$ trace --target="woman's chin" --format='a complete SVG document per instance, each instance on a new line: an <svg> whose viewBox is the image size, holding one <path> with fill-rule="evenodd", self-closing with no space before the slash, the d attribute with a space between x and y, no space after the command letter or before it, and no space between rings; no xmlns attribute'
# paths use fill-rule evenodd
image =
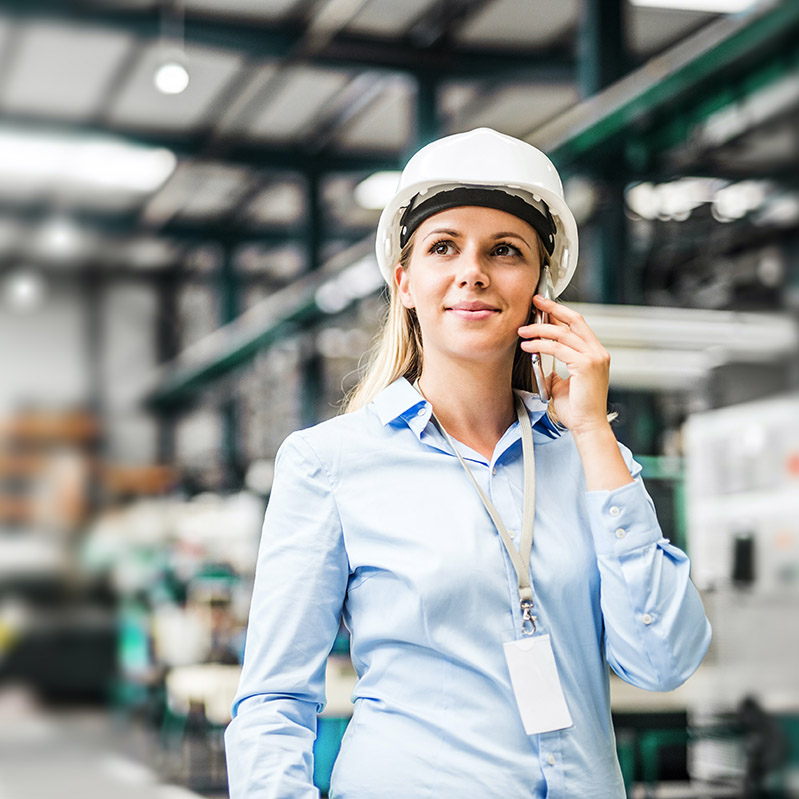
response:
<svg viewBox="0 0 799 799"><path fill-rule="evenodd" d="M447 358L463 363L471 363L486 368L498 368L505 367L509 370L512 369L515 347L515 341L512 346L500 349L496 347L496 342L486 343L478 340L468 341L466 335L460 346L451 348L442 354Z"/></svg>

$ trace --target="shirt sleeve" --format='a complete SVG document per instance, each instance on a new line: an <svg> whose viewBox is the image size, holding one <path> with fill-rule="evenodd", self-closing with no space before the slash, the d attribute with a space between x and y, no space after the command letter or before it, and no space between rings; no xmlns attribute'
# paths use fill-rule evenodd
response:
<svg viewBox="0 0 799 799"><path fill-rule="evenodd" d="M313 767L312 749L316 733L316 718L325 703L324 676L327 657L337 634L349 571L340 522L328 475L318 457L300 433L288 437L277 455L275 478L264 522L256 570L241 678L225 739L231 799L315 799L320 795L312 783Z"/></svg>
<svg viewBox="0 0 799 799"><path fill-rule="evenodd" d="M711 631L700 597L689 576L690 564L687 555L663 537L652 500L645 488L640 475L641 466L634 461L628 449L619 444L634 481L614 491L590 491L586 496L600 574L600 598L605 628L606 656L612 668L624 680L638 687L649 690L668 691L682 684L699 666L709 646Z"/></svg>

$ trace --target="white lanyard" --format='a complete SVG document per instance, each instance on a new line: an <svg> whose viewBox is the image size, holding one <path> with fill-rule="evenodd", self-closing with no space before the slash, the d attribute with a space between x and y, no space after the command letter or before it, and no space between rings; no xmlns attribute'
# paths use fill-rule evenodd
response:
<svg viewBox="0 0 799 799"><path fill-rule="evenodd" d="M522 612L522 633L529 636L535 634L537 617L532 614L533 596L530 578L530 559L532 546L535 509L535 469L532 427L526 408L519 396L515 394L515 407L521 431L524 472L523 522L520 549L517 550L494 504L480 486L449 435L433 414L433 419L436 425L447 441L471 480L482 502L490 516L501 538L516 571Z"/></svg>

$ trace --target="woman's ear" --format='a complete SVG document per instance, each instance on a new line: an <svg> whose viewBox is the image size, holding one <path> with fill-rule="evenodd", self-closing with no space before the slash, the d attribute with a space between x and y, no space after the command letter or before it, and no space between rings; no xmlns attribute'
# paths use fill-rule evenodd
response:
<svg viewBox="0 0 799 799"><path fill-rule="evenodd" d="M397 264L394 271L394 279L397 286L400 299L404 307L411 309L415 307L410 288L409 278L407 270L401 264Z"/></svg>

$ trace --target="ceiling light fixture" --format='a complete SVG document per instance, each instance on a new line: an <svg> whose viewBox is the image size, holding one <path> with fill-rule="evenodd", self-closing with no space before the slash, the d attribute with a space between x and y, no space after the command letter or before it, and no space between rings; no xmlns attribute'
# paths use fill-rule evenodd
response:
<svg viewBox="0 0 799 799"><path fill-rule="evenodd" d="M49 256L54 256L60 258L68 258L80 252L83 237L80 230L67 216L55 216L42 227L39 237L40 245L43 253Z"/></svg>
<svg viewBox="0 0 799 799"><path fill-rule="evenodd" d="M719 181L711 178L684 177L673 181L659 184L641 183L629 188L625 194L627 207L635 214L644 219L652 219L684 221L690 217L691 212L703 204L712 202L715 193L718 189Z"/></svg>
<svg viewBox="0 0 799 799"><path fill-rule="evenodd" d="M758 4L762 0L629 0L633 6L655 8L682 11L689 11L724 14L734 14L746 11Z"/></svg>
<svg viewBox="0 0 799 799"><path fill-rule="evenodd" d="M370 210L381 210L393 196L396 190L401 173L397 171L380 171L374 173L359 183L354 190L354 197L360 207Z"/></svg>
<svg viewBox="0 0 799 799"><path fill-rule="evenodd" d="M190 78L188 71L184 65L175 59L171 59L164 62L158 67L154 75L154 82L157 90L166 95L177 95L185 91L189 84Z"/></svg>
<svg viewBox="0 0 799 799"><path fill-rule="evenodd" d="M26 268L20 268L6 277L3 287L3 296L7 305L14 310L22 312L32 312L41 306L46 295L46 284L44 278L36 271Z"/></svg>
<svg viewBox="0 0 799 799"><path fill-rule="evenodd" d="M164 148L144 147L108 136L83 138L70 134L24 130L16 128L0 128L0 181L30 189L93 189L149 193L160 187L172 173L177 163L175 154Z"/></svg>
<svg viewBox="0 0 799 799"><path fill-rule="evenodd" d="M714 218L722 222L730 222L744 217L750 212L759 209L767 197L766 184L762 181L747 180L732 184L718 191L713 198L712 211Z"/></svg>
<svg viewBox="0 0 799 799"><path fill-rule="evenodd" d="M190 82L190 76L187 68L184 45L185 33L185 12L183 8L182 0L168 0L162 4L161 13L161 30L159 47L161 51L161 57L153 77L155 87L161 93L167 95L178 95L186 90Z"/></svg>

